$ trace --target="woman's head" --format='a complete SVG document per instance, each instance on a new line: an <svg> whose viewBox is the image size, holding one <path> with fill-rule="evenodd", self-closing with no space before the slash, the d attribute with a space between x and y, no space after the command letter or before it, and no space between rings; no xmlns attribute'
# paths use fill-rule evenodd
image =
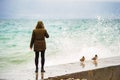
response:
<svg viewBox="0 0 120 80"><path fill-rule="evenodd" d="M38 21L37 26L36 24L36 29L44 28L44 25L42 21Z"/></svg>

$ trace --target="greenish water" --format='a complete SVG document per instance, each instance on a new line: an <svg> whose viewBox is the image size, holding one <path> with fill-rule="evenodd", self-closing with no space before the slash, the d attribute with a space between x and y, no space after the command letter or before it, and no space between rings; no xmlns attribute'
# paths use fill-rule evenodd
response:
<svg viewBox="0 0 120 80"><path fill-rule="evenodd" d="M120 55L120 19L69 19L63 20L43 20L44 23L46 28L47 29L50 36L50 38L48 39L46 39L47 45L46 58L47 56L46 65L52 65L66 63L70 62L79 61L79 58L84 55L85 56L89 59L96 54L98 54L100 58L116 56ZM26 65L23 63L28 63L34 58L33 53L35 52L30 51L29 48L30 41L31 37L32 31L35 27L38 20L13 19L8 19L10 20L0 20L0 69L1 69L7 66L18 65Z"/></svg>

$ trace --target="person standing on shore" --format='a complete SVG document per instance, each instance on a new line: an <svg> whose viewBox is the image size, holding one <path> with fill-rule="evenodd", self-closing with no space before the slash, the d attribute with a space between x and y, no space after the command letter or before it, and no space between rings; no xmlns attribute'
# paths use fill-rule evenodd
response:
<svg viewBox="0 0 120 80"><path fill-rule="evenodd" d="M38 22L35 29L33 30L30 44L30 50L31 48L31 51L34 44L35 58L35 64L36 68L35 72L38 72L39 56L39 52L41 52L41 72L45 72L44 67L45 60L45 56L46 44L45 37L48 38L49 38L49 34L47 32L47 30L46 30L42 21L38 21Z"/></svg>

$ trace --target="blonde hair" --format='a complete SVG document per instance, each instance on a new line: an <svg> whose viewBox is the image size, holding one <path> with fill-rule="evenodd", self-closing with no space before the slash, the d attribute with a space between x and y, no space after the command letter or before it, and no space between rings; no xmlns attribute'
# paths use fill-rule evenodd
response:
<svg viewBox="0 0 120 80"><path fill-rule="evenodd" d="M38 21L37 26L36 24L36 29L44 28L44 25L42 21Z"/></svg>

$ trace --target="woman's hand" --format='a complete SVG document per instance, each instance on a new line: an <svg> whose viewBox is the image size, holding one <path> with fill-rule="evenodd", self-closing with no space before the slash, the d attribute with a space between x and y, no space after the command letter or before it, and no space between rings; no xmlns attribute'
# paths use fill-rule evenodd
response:
<svg viewBox="0 0 120 80"><path fill-rule="evenodd" d="M32 48L29 49L32 50Z"/></svg>

